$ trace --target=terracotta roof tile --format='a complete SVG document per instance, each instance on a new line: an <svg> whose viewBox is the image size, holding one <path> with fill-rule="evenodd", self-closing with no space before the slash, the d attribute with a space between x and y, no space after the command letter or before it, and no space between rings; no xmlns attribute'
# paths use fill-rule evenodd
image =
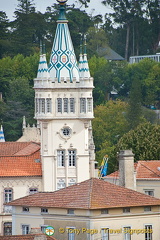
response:
<svg viewBox="0 0 160 240"><path fill-rule="evenodd" d="M41 236L45 235L47 238L47 240L57 240L52 236L48 236L44 234L29 234L27 235L19 235L5 236L0 236L0 240L34 240L35 236Z"/></svg>
<svg viewBox="0 0 160 240"><path fill-rule="evenodd" d="M86 209L94 209L111 208L133 206L160 205L160 199L158 199L129 189L115 185L100 179L93 178L72 186L53 192L46 192L38 193L15 200L7 205L20 206L29 206L48 207L63 208Z"/></svg>
<svg viewBox="0 0 160 240"><path fill-rule="evenodd" d="M160 180L160 170L158 170L158 166L160 169L160 160L151 160L149 161L138 161L136 164L135 162L136 178L139 179L145 179L147 180L151 179ZM116 171L110 174L103 178L115 178L115 179L119 178L119 171Z"/></svg>
<svg viewBox="0 0 160 240"><path fill-rule="evenodd" d="M4 150L2 155L0 151L0 178L1 177L5 177L26 176L42 176L42 172L40 158L40 146L41 145L30 142L31 143L21 143L15 144L11 143L7 144L4 144ZM0 150L2 149L2 143L0 143ZM9 149L7 151L7 148L11 148ZM8 153L9 154L11 155L9 157Z"/></svg>
<svg viewBox="0 0 160 240"><path fill-rule="evenodd" d="M29 155L33 153L39 149L40 149L40 144L32 142L0 142L0 156L10 156L17 155L21 156L27 154L25 155Z"/></svg>

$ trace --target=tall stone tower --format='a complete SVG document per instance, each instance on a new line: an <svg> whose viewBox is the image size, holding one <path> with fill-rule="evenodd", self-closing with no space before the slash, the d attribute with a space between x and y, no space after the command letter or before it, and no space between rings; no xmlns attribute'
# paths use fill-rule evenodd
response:
<svg viewBox="0 0 160 240"><path fill-rule="evenodd" d="M53 191L82 181L94 176L94 145L93 141L91 121L93 118L93 99L92 95L93 85L93 78L90 77L86 51L85 50L84 54L80 53L80 64L78 66L68 27L68 22L65 15L65 4L67 0L57 0L59 3L59 17L57 23L57 27L52 49L49 66L47 66L46 57L41 51L37 77L34 81L35 97L35 118L40 123L41 133L41 152L43 176L43 191Z"/></svg>

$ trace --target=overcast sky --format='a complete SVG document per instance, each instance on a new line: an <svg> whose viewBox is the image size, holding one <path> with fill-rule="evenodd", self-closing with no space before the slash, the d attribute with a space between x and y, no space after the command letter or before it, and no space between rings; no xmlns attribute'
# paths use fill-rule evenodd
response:
<svg viewBox="0 0 160 240"><path fill-rule="evenodd" d="M0 9L1 11L5 11L7 15L10 20L11 20L15 19L13 18L15 9L17 7L18 1L16 0L0 0ZM86 10L88 14L91 13L93 13L93 15L102 14L103 16L106 12L110 12L111 10L107 7L106 7L101 4L101 0L91 0L91 3L89 4L89 8L87 9ZM36 9L37 10L43 13L46 9L46 7L50 6L54 3L58 3L57 2L56 0L34 0L35 5ZM80 7L80 3L79 5L76 0L68 0L68 4L76 3L76 7Z"/></svg>

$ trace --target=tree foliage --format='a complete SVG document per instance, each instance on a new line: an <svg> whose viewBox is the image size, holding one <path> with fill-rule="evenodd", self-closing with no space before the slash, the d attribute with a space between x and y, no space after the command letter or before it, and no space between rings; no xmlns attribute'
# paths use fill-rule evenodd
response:
<svg viewBox="0 0 160 240"><path fill-rule="evenodd" d="M159 160L160 158L160 146L159 142L160 138L160 125L154 125L150 123L146 122L147 123L141 124L134 130L132 130L125 134L124 135L118 142L116 150L118 151L128 149L132 149L132 150L135 155L135 159L136 161L141 160Z"/></svg>

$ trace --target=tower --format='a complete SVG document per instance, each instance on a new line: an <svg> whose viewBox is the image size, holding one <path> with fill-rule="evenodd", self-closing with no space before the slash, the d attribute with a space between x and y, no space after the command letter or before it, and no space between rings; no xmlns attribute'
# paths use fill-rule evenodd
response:
<svg viewBox="0 0 160 240"><path fill-rule="evenodd" d="M37 77L34 79L35 99L35 118L40 123L41 129L41 151L43 178L43 191L53 191L82 181L94 176L94 145L93 141L91 121L93 118L93 99L92 95L93 85L93 78L90 77L86 51L81 58L81 73L80 73L68 27L68 22L65 15L65 4L67 0L58 0L60 6L59 17L57 22L57 26L48 68L45 54L41 51Z"/></svg>

